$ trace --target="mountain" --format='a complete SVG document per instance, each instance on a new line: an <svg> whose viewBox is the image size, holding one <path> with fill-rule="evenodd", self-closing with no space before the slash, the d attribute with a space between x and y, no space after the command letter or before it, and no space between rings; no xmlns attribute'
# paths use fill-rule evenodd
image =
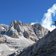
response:
<svg viewBox="0 0 56 56"><path fill-rule="evenodd" d="M24 49L35 44L36 42L40 40L50 32L48 31L50 30L46 29L39 24L38 23L32 24L27 24L20 22L22 21L15 21L17 20L13 21L10 25L0 24L0 56L7 56L11 55L15 53L17 53L18 56L23 50L24 52Z"/></svg>
<svg viewBox="0 0 56 56"><path fill-rule="evenodd" d="M30 46L22 51L19 55L15 55L18 56L56 56L56 29L55 29L51 32L50 32L45 36L39 40L34 44L31 46Z"/></svg>

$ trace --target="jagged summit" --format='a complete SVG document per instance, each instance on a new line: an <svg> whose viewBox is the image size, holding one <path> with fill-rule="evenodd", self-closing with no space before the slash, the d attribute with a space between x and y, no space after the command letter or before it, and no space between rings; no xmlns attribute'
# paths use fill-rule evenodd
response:
<svg viewBox="0 0 56 56"><path fill-rule="evenodd" d="M43 27L42 26L42 25L38 23L32 24L34 25L29 24L25 24L20 21L13 21L10 25L0 24L0 48L1 52L0 50L0 56L53 56L55 54L56 56L56 44L55 46L56 42L56 29L55 29L51 32L47 29ZM4 49L3 47L4 45Z"/></svg>
<svg viewBox="0 0 56 56"><path fill-rule="evenodd" d="M1 56L7 56L14 53L15 52L17 52L17 50L19 55L21 51L23 51L24 48L28 48L27 47L32 45L42 38L46 35L47 35L49 31L40 25L41 24L35 23L34 25L22 23L21 21L14 20L16 21L14 21L9 25L1 24L0 27L0 47L1 51L0 52ZM4 48L1 47L5 46L4 47ZM18 50L19 50L20 51L18 51Z"/></svg>
<svg viewBox="0 0 56 56"><path fill-rule="evenodd" d="M15 20L13 21L12 21L11 25L16 25L17 24L21 25L23 23L20 21Z"/></svg>

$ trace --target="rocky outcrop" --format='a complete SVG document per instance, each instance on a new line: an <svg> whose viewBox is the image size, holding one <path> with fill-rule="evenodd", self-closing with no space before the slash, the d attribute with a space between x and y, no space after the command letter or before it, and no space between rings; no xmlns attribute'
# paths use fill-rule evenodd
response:
<svg viewBox="0 0 56 56"><path fill-rule="evenodd" d="M45 36L48 32L48 30L43 27L39 24L34 24L33 26L32 24L33 30L35 33L38 39L40 39Z"/></svg>
<svg viewBox="0 0 56 56"><path fill-rule="evenodd" d="M48 34L38 41L33 45L25 49L18 55L15 56L56 56L56 29L54 30L53 31L48 33Z"/></svg>
<svg viewBox="0 0 56 56"><path fill-rule="evenodd" d="M6 38L1 35L0 36L0 44L3 43L5 43L6 42Z"/></svg>
<svg viewBox="0 0 56 56"><path fill-rule="evenodd" d="M16 21L16 20L12 22L9 26L7 25L1 24L0 29L0 45L1 43L0 48L2 51L1 53L0 51L1 56L7 56L11 54L15 55L14 54L16 53L17 55L21 53L24 49L30 46L31 46L39 40L44 36L47 34L48 34L49 31L43 27L39 24L37 24L37 23L33 25L29 24L25 24L19 21ZM4 45L4 49L3 47ZM6 50L6 48L7 48L7 49ZM9 53L8 54L8 52L9 52Z"/></svg>
<svg viewBox="0 0 56 56"><path fill-rule="evenodd" d="M11 25L9 27L8 31L6 33L7 35L12 37L15 38L19 38L19 36L22 36L33 41L36 41L40 39L48 33L49 31L43 27L39 24L37 24L37 23L33 25L29 24L25 24L19 21L15 21L17 20L13 21Z"/></svg>

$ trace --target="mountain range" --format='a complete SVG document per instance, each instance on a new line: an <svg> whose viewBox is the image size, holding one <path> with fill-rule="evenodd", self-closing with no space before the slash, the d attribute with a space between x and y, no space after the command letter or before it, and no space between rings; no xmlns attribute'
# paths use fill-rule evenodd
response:
<svg viewBox="0 0 56 56"><path fill-rule="evenodd" d="M55 29L51 32L47 29L42 26L41 24L37 23L31 24L33 23L26 24L28 23L23 23L20 21L15 21L17 20L13 21L10 25L0 24L0 56L52 56L56 55L55 53L56 53L55 49L56 51L56 45L55 47L56 41L56 29Z"/></svg>

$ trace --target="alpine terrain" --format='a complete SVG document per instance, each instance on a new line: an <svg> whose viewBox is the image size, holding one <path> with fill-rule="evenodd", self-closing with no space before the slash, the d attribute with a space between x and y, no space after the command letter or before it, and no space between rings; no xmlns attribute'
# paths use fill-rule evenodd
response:
<svg viewBox="0 0 56 56"><path fill-rule="evenodd" d="M20 21L15 21L17 20L13 21L10 25L0 24L0 56L56 56L56 29L55 29L51 32L47 29L42 26L42 25L38 23L32 24L33 23L29 24L23 23Z"/></svg>

